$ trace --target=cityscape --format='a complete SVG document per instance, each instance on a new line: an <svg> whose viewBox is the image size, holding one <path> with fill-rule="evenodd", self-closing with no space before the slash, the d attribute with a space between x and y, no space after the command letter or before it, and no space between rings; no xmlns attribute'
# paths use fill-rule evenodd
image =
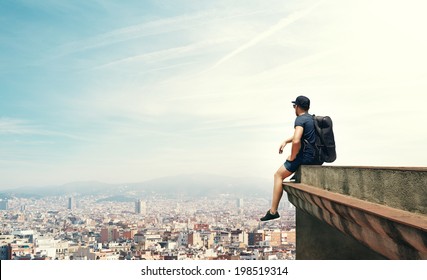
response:
<svg viewBox="0 0 427 280"><path fill-rule="evenodd" d="M0 199L0 260L258 260L295 259L296 242L295 221L295 208L288 201L285 193L279 210L281 215L279 220L264 223L259 221L271 203L268 197L238 196L228 193L206 196L193 197L180 195L173 197L166 197L159 193L152 193L142 198L138 197L125 199L107 194L79 195L64 195L40 197L9 197Z"/></svg>

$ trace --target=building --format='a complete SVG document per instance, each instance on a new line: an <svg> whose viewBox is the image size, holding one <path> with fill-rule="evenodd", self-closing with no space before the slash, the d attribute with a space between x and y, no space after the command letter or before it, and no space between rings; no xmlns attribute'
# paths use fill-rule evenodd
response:
<svg viewBox="0 0 427 280"><path fill-rule="evenodd" d="M56 258L57 246L58 242L59 244L59 240L54 240L54 238L45 236L37 236L34 240L34 253L39 255L41 257L49 257L50 259L54 259Z"/></svg>
<svg viewBox="0 0 427 280"><path fill-rule="evenodd" d="M296 244L296 231L294 230L290 230L292 231L288 231L284 232L285 237L284 240L285 238L285 243L290 244Z"/></svg>
<svg viewBox="0 0 427 280"><path fill-rule="evenodd" d="M0 244L0 260L6 260L10 259L9 252L9 246L7 244L3 245Z"/></svg>
<svg viewBox="0 0 427 280"><path fill-rule="evenodd" d="M145 240L145 235L141 233L137 233L136 235L135 233L133 238L135 243L140 244L142 244Z"/></svg>
<svg viewBox="0 0 427 280"><path fill-rule="evenodd" d="M118 229L115 227L109 227L105 228L102 228L101 231L100 242L103 243L107 243L112 241L116 241L120 238L120 234Z"/></svg>
<svg viewBox="0 0 427 280"><path fill-rule="evenodd" d="M68 205L67 209L72 210L74 209L75 205L74 199L73 197L69 197L68 200Z"/></svg>
<svg viewBox="0 0 427 280"><path fill-rule="evenodd" d="M218 233L219 238L218 243L222 245L226 245L230 243L231 241L231 233L226 231L222 231Z"/></svg>
<svg viewBox="0 0 427 280"><path fill-rule="evenodd" d="M237 198L237 208L242 209L244 206L244 202L243 198L239 198L238 200Z"/></svg>
<svg viewBox="0 0 427 280"><path fill-rule="evenodd" d="M239 214L243 214L244 206L244 202L243 198L239 198L238 200L237 198L237 205L236 203L237 209L237 213Z"/></svg>
<svg viewBox="0 0 427 280"><path fill-rule="evenodd" d="M140 199L135 202L135 213L138 214L146 215L146 202L142 200L141 201Z"/></svg>
<svg viewBox="0 0 427 280"><path fill-rule="evenodd" d="M177 242L179 247L187 247L188 245L188 240L189 236L188 238L189 233L186 231L180 231L178 237Z"/></svg>
<svg viewBox="0 0 427 280"><path fill-rule="evenodd" d="M124 230L122 236L123 234L123 238L129 240L133 240L135 235L137 232L137 230L133 229L126 229L128 230Z"/></svg>
<svg viewBox="0 0 427 280"><path fill-rule="evenodd" d="M143 243L145 251L146 250L151 250L157 247L160 248L160 246L159 244L162 240L162 238L160 234L145 234L144 237Z"/></svg>
<svg viewBox="0 0 427 280"><path fill-rule="evenodd" d="M257 250L253 252L241 252L240 255L240 260L257 260L259 255Z"/></svg>
<svg viewBox="0 0 427 280"><path fill-rule="evenodd" d="M263 242L265 238L264 235L264 231L260 231L256 232L250 232L248 235L248 245L251 246L258 246Z"/></svg>
<svg viewBox="0 0 427 280"><path fill-rule="evenodd" d="M101 249L103 250L96 251L93 249L86 246L82 247L79 247L76 252L73 253L72 258L74 260L119 260L119 253L112 250L106 249L107 250Z"/></svg>
<svg viewBox="0 0 427 280"><path fill-rule="evenodd" d="M281 246L282 244L282 234L280 230L275 230L270 233L270 246L277 247Z"/></svg>
<svg viewBox="0 0 427 280"><path fill-rule="evenodd" d="M8 200L6 199L1 199L0 202L0 210L7 210L9 209Z"/></svg>
<svg viewBox="0 0 427 280"><path fill-rule="evenodd" d="M214 247L215 241L214 243L215 234L214 232L204 231L202 232L200 232L200 236L203 241L203 245L205 248L212 249Z"/></svg>
<svg viewBox="0 0 427 280"><path fill-rule="evenodd" d="M16 240L17 239L26 240L27 242L32 243L34 242L35 231L31 230L17 230L12 232L12 235L14 235Z"/></svg>
<svg viewBox="0 0 427 280"><path fill-rule="evenodd" d="M204 241L201 236L200 233L195 231L188 234L188 245L192 247L203 247L204 245Z"/></svg>
<svg viewBox="0 0 427 280"><path fill-rule="evenodd" d="M28 259L28 260L32 259L34 253L33 244L31 243L24 243L18 242L16 243L8 244L7 255L8 255L8 259Z"/></svg>
<svg viewBox="0 0 427 280"><path fill-rule="evenodd" d="M199 223L198 224L194 224L194 230L199 231L208 231L209 229L209 224Z"/></svg>
<svg viewBox="0 0 427 280"><path fill-rule="evenodd" d="M14 235L0 235L0 260L6 260L10 259L9 248L9 244L13 242L15 239Z"/></svg>
<svg viewBox="0 0 427 280"><path fill-rule="evenodd" d="M247 233L239 229L235 230L232 230L230 234L230 243L233 245L237 245L238 247L241 243L247 245L248 245L248 240Z"/></svg>

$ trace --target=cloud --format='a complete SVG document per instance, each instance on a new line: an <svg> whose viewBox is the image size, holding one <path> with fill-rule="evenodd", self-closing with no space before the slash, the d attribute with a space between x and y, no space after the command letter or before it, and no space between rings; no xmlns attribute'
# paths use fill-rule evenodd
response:
<svg viewBox="0 0 427 280"><path fill-rule="evenodd" d="M44 126L36 124L34 122L23 119L9 118L0 118L0 134L7 135L21 135L23 136L34 135L50 137L58 137L65 138L82 141L90 141L90 138L70 133L58 131L53 130L44 128ZM30 141L33 143L41 143L44 141ZM49 144L49 141L44 142Z"/></svg>
<svg viewBox="0 0 427 280"><path fill-rule="evenodd" d="M185 14L164 18L157 19L110 30L87 38L78 40L64 44L58 48L58 56L63 56L108 46L140 38L145 37L174 32L179 32L185 30L190 31L199 28L203 29L203 27L213 24L219 24L223 21L244 17L252 16L259 14L270 13L272 10L258 10L254 11L249 9L248 11L232 10L219 13L215 10L200 11L192 14Z"/></svg>
<svg viewBox="0 0 427 280"><path fill-rule="evenodd" d="M305 17L320 4L318 3L302 11L293 13L286 17L281 19L279 22L272 26L267 30L256 36L249 41L239 47L217 61L210 69L211 70L217 67L245 50L254 46L265 39L295 22Z"/></svg>
<svg viewBox="0 0 427 280"><path fill-rule="evenodd" d="M0 118L0 134L21 134L19 135L26 134L41 134L41 132L40 128L36 126L25 120L20 119L4 118Z"/></svg>
<svg viewBox="0 0 427 280"><path fill-rule="evenodd" d="M230 40L229 38L220 38L213 40L208 40L194 43L183 46L177 47L145 53L138 55L131 56L113 61L108 63L103 64L93 68L94 70L107 68L124 64L136 63L141 62L145 63L156 62L160 62L166 60L171 60L187 56L192 56L206 52L206 49L211 48L217 45L221 44ZM165 67L160 69L166 69L170 66ZM180 63L184 65L188 63Z"/></svg>

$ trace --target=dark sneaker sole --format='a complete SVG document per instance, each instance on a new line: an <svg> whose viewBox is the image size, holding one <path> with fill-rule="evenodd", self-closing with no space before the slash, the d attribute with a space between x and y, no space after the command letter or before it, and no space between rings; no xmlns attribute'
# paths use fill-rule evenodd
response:
<svg viewBox="0 0 427 280"><path fill-rule="evenodd" d="M281 218L282 217L278 217L276 218L265 220L260 220L261 222L265 222L277 220Z"/></svg>

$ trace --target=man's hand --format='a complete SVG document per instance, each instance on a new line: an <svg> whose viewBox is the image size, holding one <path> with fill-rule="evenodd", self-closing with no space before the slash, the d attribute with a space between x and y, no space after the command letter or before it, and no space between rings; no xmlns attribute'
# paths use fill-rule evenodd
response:
<svg viewBox="0 0 427 280"><path fill-rule="evenodd" d="M293 139L293 136L288 139L284 140L280 146L279 150L279 154L282 154L283 152L283 150L287 144L291 143Z"/></svg>
<svg viewBox="0 0 427 280"><path fill-rule="evenodd" d="M290 154L287 159L288 161L292 162L292 161L296 159L294 158L292 159Z"/></svg>
<svg viewBox="0 0 427 280"><path fill-rule="evenodd" d="M287 144L286 140L285 142L283 142L280 146L279 150L279 154L282 154L283 152L283 150Z"/></svg>

